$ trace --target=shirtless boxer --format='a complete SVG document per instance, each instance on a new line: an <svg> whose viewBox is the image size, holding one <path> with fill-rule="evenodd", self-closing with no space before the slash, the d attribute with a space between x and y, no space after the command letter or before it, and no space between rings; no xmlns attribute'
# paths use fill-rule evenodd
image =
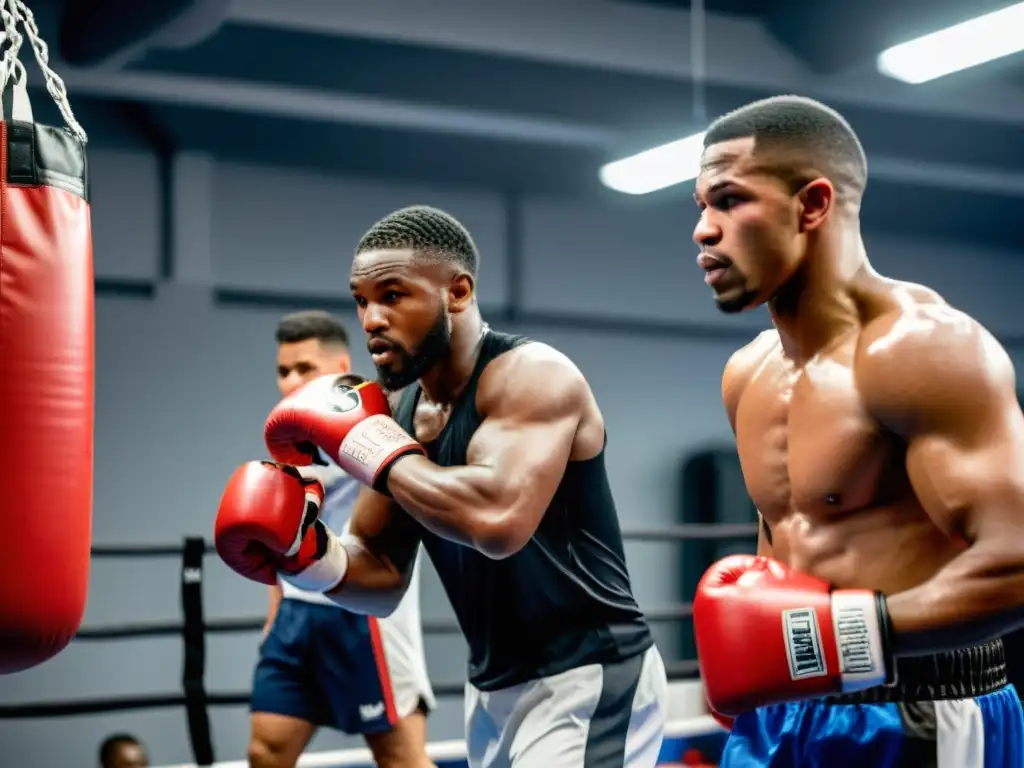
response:
<svg viewBox="0 0 1024 768"><path fill-rule="evenodd" d="M265 430L271 454L284 464L307 464L308 443L314 444L367 486L357 501L348 535L339 537L312 519L319 493L315 470L259 464L239 469L220 507L217 527L246 554L230 558L228 564L243 574L269 561L293 584L326 591L339 606L385 616L403 595L413 554L421 540L440 576L471 650L465 704L468 763L475 768L645 768L656 764L663 732L667 690L664 666L632 593L616 511L605 470L605 429L602 415L584 377L568 358L545 344L493 331L483 322L476 298L477 252L469 233L452 217L433 208L415 207L394 212L374 225L359 243L351 270L351 289L381 383L396 396L393 420L383 391L374 384L355 389L340 387L333 376L311 382L272 411Z"/></svg>
<svg viewBox="0 0 1024 768"><path fill-rule="evenodd" d="M819 103L796 97L780 97L748 105L717 120L708 131L695 195L702 213L694 234L702 267L720 310L732 314L767 303L774 327L734 354L723 373L723 396L749 493L761 513L757 556L731 556L711 566L698 586L693 617L708 702L718 711L736 717L721 766L941 766L968 768L1021 766L1024 745L1024 716L1017 693L1006 681L1002 635L1024 619L1024 421L1016 397L1013 365L1003 348L982 326L926 287L882 277L869 264L860 232L859 208L866 181L866 162L860 143L845 119Z"/></svg>

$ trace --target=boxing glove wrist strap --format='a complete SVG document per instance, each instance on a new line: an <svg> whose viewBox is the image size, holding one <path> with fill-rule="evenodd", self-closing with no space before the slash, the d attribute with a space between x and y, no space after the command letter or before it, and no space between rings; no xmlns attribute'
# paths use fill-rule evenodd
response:
<svg viewBox="0 0 1024 768"><path fill-rule="evenodd" d="M365 419L353 427L339 446L337 462L341 468L364 484L386 493L386 483L380 482L382 473L400 456L411 453L424 453L423 447L389 416L378 414Z"/></svg>
<svg viewBox="0 0 1024 768"><path fill-rule="evenodd" d="M390 498L394 498L388 486L389 477L392 470L399 460L407 456L422 455L421 451L410 450L396 455L380 470L374 482L373 489L379 493Z"/></svg>
<svg viewBox="0 0 1024 768"><path fill-rule="evenodd" d="M837 590L832 593L831 602L833 630L837 648L840 674L843 692L853 692L892 682L893 668L889 646L888 612L882 595L864 590Z"/></svg>
<svg viewBox="0 0 1024 768"><path fill-rule="evenodd" d="M315 592L326 592L338 585L346 575L349 564L349 555L340 538L325 527L321 528L325 536L324 555L298 573L279 572L282 579L300 590Z"/></svg>

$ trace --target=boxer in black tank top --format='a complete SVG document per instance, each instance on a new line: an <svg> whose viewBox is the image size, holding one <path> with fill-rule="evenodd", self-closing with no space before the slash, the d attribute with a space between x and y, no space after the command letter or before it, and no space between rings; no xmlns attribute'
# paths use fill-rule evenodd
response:
<svg viewBox="0 0 1024 768"><path fill-rule="evenodd" d="M422 539L445 588L470 647L470 681L480 690L493 690L560 673L585 664L615 662L637 656L652 645L651 633L632 595L618 519L607 477L603 450L591 459L569 462L558 488L532 538L515 554L499 562L426 531ZM468 444L482 421L475 402L479 377L491 361L531 340L487 330L473 372L439 435L426 445L430 459L441 466L465 465ZM421 393L418 383L405 390L394 415L399 424L413 435L415 410Z"/></svg>
<svg viewBox="0 0 1024 768"><path fill-rule="evenodd" d="M567 357L544 343L488 330L475 299L478 253L469 233L451 216L430 207L397 210L374 225L357 247L349 282L381 388L391 393L391 417L378 411L343 418L366 421L350 457L366 485L355 504L346 536L328 532L310 572L342 573L325 592L341 606L362 613L387 616L404 594L421 542L436 567L471 650L466 700L467 756L470 767L647 768L656 765L665 723L667 688L664 665L632 593L617 516L605 468L606 435L603 416L584 376Z"/></svg>

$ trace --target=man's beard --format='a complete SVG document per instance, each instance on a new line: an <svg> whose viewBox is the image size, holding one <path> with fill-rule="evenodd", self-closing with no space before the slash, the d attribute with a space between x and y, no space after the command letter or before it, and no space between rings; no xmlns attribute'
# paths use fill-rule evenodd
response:
<svg viewBox="0 0 1024 768"><path fill-rule="evenodd" d="M379 384L387 391L394 392L401 390L419 379L438 363L448 357L451 346L451 333L447 308L442 305L433 325L412 353L396 343L392 343L393 355L398 358L398 364L389 364L384 367L376 366Z"/></svg>
<svg viewBox="0 0 1024 768"><path fill-rule="evenodd" d="M728 314L735 314L740 313L752 307L757 298L757 292L746 289L744 289L737 294L729 296L716 295L715 300L716 306L721 313Z"/></svg>

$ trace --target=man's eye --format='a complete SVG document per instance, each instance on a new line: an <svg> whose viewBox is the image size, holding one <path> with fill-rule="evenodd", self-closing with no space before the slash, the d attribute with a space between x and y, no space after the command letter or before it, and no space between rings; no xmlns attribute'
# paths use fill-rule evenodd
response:
<svg viewBox="0 0 1024 768"><path fill-rule="evenodd" d="M393 303L397 301L401 296L398 292L394 291L387 291L383 296L383 300L388 303Z"/></svg>

